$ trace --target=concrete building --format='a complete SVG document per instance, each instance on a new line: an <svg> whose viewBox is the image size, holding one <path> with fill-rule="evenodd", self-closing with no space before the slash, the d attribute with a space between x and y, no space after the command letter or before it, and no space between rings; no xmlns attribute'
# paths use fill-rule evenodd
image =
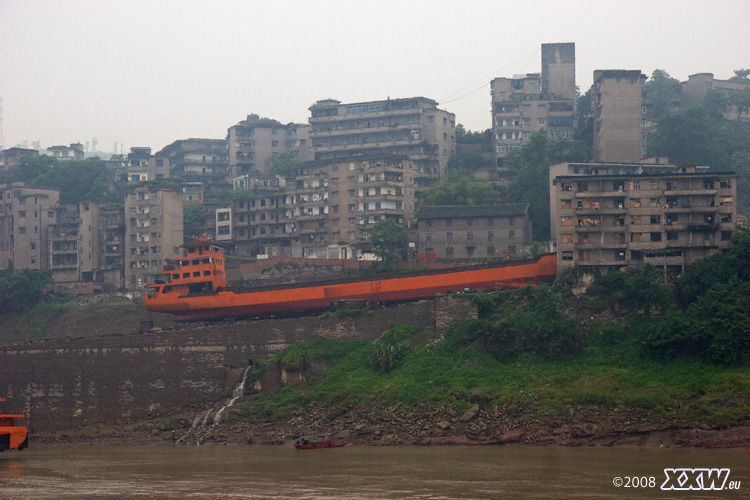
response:
<svg viewBox="0 0 750 500"><path fill-rule="evenodd" d="M48 153L60 161L66 161L75 160L77 161L84 160L84 146L79 143L73 143L68 146L54 146L47 148Z"/></svg>
<svg viewBox="0 0 750 500"><path fill-rule="evenodd" d="M721 89L729 91L737 91L750 87L750 79L742 82L715 79L713 73L698 73L698 74L689 75L687 82L681 82L682 87L681 100L682 106L702 101L707 91ZM726 117L728 119L738 119L737 107L733 105Z"/></svg>
<svg viewBox="0 0 750 500"><path fill-rule="evenodd" d="M310 126L306 124L289 123L285 125L275 119L261 118L256 115L249 115L246 119L228 129L227 138L230 183L234 178L247 174L268 174L276 158L282 154L288 154L302 162L310 160L308 137Z"/></svg>
<svg viewBox="0 0 750 500"><path fill-rule="evenodd" d="M414 224L414 178L419 175L418 162L390 155L376 156L344 160L311 162L303 166L293 185L288 179L286 188L253 190L248 198L234 200L232 204L232 238L238 254L345 259L361 258L370 252L369 230L381 218L392 218L408 229Z"/></svg>
<svg viewBox="0 0 750 500"><path fill-rule="evenodd" d="M646 143L646 109L643 102L642 89L647 77L638 70L596 70L594 74L594 81L591 91L591 113L594 131L593 144L594 162L638 162L647 156Z"/></svg>
<svg viewBox="0 0 750 500"><path fill-rule="evenodd" d="M575 130L575 102L576 96L575 73L575 43L542 44L542 73L531 73L515 75L511 78L503 77L493 79L491 83L491 102L492 126L496 159L498 166L502 165L503 158L510 152L523 146L533 133L542 130L551 138L573 138Z"/></svg>
<svg viewBox="0 0 750 500"><path fill-rule="evenodd" d="M18 148L20 147L14 147L0 151L0 172L19 164L22 157L27 156L35 157L39 155L38 151L34 149Z"/></svg>
<svg viewBox="0 0 750 500"><path fill-rule="evenodd" d="M512 204L506 205L454 206L423 206L417 212L417 247L421 260L448 259L466 259L504 257L516 257L531 245L531 222L528 211L529 204Z"/></svg>
<svg viewBox="0 0 750 500"><path fill-rule="evenodd" d="M345 104L333 99L320 100L309 108L311 113L309 120L311 127L312 152L316 161L334 161L352 158L363 158L383 154L401 156L420 163L417 187L430 184L431 180L446 175L448 161L455 153L455 114L439 109L437 101L423 97L414 97Z"/></svg>
<svg viewBox="0 0 750 500"><path fill-rule="evenodd" d="M48 226L56 223L56 209L59 203L59 191L53 189L31 188L22 183L15 183L11 185L0 185L0 268L14 272L21 269L47 269L49 260Z"/></svg>
<svg viewBox="0 0 750 500"><path fill-rule="evenodd" d="M193 138L182 140L177 140L156 153L156 158L164 158L168 159L171 177L178 177L185 182L200 182L209 187L215 185L219 188L227 188L228 160L227 143L226 139L214 139Z"/></svg>
<svg viewBox="0 0 750 500"><path fill-rule="evenodd" d="M143 182L128 187L125 202L125 218L126 222L125 237L125 287L129 289L141 289L145 284L152 283L157 279L165 264L172 258L182 255L181 246L183 242L183 198L180 186L165 186L152 183Z"/></svg>
<svg viewBox="0 0 750 500"><path fill-rule="evenodd" d="M151 154L151 147L132 147L123 164L115 161L115 165L119 165L116 175L117 182L124 183L143 182L152 180L166 179L170 177L170 166L169 159L164 157L157 157Z"/></svg>
<svg viewBox="0 0 750 500"><path fill-rule="evenodd" d="M550 167L550 215L553 237L557 245L558 271L576 267L584 272L614 268L639 268L646 264L662 267L669 272L679 273L686 267L728 245L736 220L736 174L727 172L714 172L705 167L681 167L659 164L599 163L562 163Z"/></svg>

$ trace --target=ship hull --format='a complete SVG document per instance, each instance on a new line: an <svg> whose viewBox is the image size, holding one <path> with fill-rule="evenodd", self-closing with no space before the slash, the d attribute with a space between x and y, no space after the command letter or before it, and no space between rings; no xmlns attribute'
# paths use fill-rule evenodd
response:
<svg viewBox="0 0 750 500"><path fill-rule="evenodd" d="M421 275L328 284L312 284L266 290L243 292L225 290L210 294L180 295L176 293L167 293L144 299L148 310L173 314L180 318L188 320L212 319L226 317L254 316L324 309L339 301L354 300L382 303L422 299L453 291L460 291L465 289L492 290L499 288L515 288L538 282L553 282L556 275L556 259L554 255L545 255L534 261L486 268L433 273Z"/></svg>

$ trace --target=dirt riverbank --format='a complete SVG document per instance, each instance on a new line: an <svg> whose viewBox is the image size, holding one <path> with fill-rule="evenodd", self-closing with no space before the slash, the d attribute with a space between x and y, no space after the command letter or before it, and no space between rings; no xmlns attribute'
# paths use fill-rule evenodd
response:
<svg viewBox="0 0 750 500"><path fill-rule="evenodd" d="M289 444L299 437L326 435L358 445L385 446L410 445L485 445L690 447L711 448L750 447L750 419L737 426L714 428L709 426L689 427L669 419L654 423L646 410L637 409L599 409L570 408L565 416L545 417L511 405L475 404L460 414L451 408L438 405L413 408L370 403L346 408L315 404L276 418L250 417L227 411L220 425L211 425L214 413L211 408L193 408L181 414L169 415L154 415L139 421L120 424L100 424L76 430L32 434L31 443L122 444L163 445L242 444L277 445ZM208 413L207 425L200 425Z"/></svg>

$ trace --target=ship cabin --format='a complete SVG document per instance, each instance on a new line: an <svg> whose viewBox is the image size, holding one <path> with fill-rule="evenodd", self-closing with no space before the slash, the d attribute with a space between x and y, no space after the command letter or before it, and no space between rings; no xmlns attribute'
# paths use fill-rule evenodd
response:
<svg viewBox="0 0 750 500"><path fill-rule="evenodd" d="M171 259L170 263L165 265L161 273L166 279L158 280L154 284L146 285L148 298L154 299L162 294L175 293L181 296L189 294L214 293L220 288L227 286L224 257L224 249L205 238L201 238L193 242L182 246L185 256Z"/></svg>

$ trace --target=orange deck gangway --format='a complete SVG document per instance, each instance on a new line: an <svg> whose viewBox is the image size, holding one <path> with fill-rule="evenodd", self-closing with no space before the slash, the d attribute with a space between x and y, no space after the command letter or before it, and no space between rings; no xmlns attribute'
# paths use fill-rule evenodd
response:
<svg viewBox="0 0 750 500"><path fill-rule="evenodd" d="M191 320L238 316L273 314L285 312L324 309L339 301L354 300L373 302L395 302L433 297L439 294L467 289L490 290L498 288L515 288L539 282L553 282L556 275L556 256L544 255L536 259L504 262L485 266L402 274L378 278L365 278L256 288L252 290L242 290L228 287L225 274L223 249L204 237L184 246L187 255L173 260L163 271L165 282L148 285L144 302L148 310L171 313L183 319Z"/></svg>

